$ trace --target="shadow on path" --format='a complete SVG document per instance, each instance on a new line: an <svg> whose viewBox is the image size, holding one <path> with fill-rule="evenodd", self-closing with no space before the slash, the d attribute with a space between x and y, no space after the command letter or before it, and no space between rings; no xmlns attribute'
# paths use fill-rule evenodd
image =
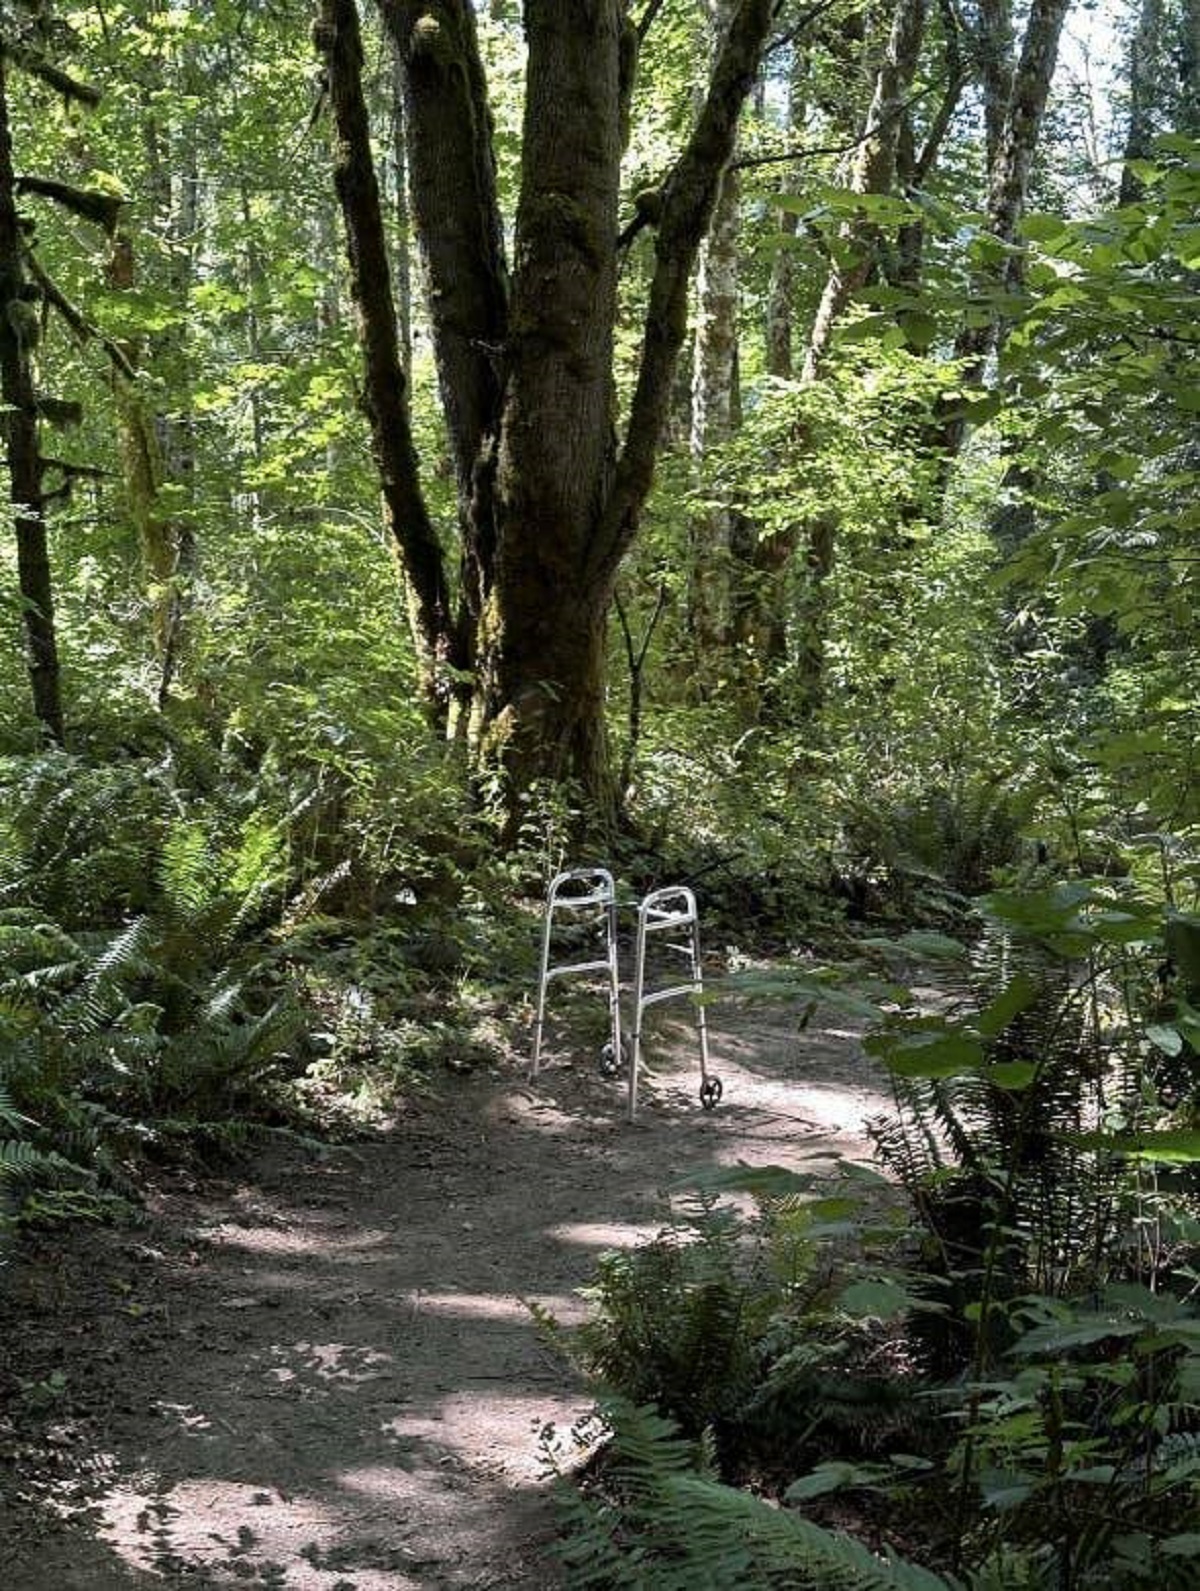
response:
<svg viewBox="0 0 1200 1591"><path fill-rule="evenodd" d="M467 1082L382 1140L316 1160L273 1152L251 1183L162 1193L146 1230L82 1235L22 1270L0 1305L0 1330L22 1333L18 1393L63 1402L42 1420L35 1444L1 1424L0 1584L16 1591L103 1591L112 1588L272 1586L294 1591L401 1591L408 1587L538 1587L557 1583L545 1551L555 1528L539 1452L539 1433L553 1424L561 1441L587 1405L582 1391L540 1341L523 1300L532 1297L567 1321L581 1318L575 1290L589 1279L597 1252L653 1234L665 1213L659 1188L689 1168L738 1162L812 1164L815 1154L864 1153L863 1119L887 1103L851 1031L798 1031L767 1015L716 1011L710 1020L725 1102L710 1115L696 1104L697 1068L684 1024L660 1025L651 1050L661 1056L638 1124L624 1123L622 1084L600 1078L591 1059L571 1059L560 1039L535 1085L514 1070Z"/></svg>

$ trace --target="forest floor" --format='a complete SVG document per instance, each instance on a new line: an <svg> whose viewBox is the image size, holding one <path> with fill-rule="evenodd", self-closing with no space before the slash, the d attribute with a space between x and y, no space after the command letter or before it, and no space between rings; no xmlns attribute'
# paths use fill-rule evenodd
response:
<svg viewBox="0 0 1200 1591"><path fill-rule="evenodd" d="M406 1110L385 1134L322 1154L276 1146L235 1179L161 1181L139 1227L78 1229L28 1241L0 1276L0 1393L0 1583L6 1591L106 1591L110 1588L269 1586L294 1591L354 1591L555 1585L547 1550L556 1528L539 1433L553 1424L560 1447L589 1404L584 1390L541 1339L523 1300L535 1300L569 1323L583 1318L576 1290L590 1280L598 1252L654 1235L667 1211L661 1188L684 1171L739 1162L818 1167L827 1156L868 1157L864 1125L888 1100L851 1027L820 1014L801 1032L797 1011L717 1004L710 1008L713 1064L725 1087L719 1108L701 1111L694 1039L683 1021L658 1022L652 1050L655 1072L637 1125L626 1124L622 1082L602 1078L593 1055L573 1050L565 1022L555 1027L544 1071L530 1083L521 1057L453 1082Z"/></svg>

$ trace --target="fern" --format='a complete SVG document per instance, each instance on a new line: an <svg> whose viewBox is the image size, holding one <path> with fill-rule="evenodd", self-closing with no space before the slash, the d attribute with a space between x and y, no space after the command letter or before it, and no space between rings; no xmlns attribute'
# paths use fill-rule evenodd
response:
<svg viewBox="0 0 1200 1591"><path fill-rule="evenodd" d="M75 1164L59 1153L39 1149L25 1139L0 1141L0 1181L26 1184L59 1181L72 1178L88 1178L89 1174L86 1169Z"/></svg>
<svg viewBox="0 0 1200 1591"><path fill-rule="evenodd" d="M912 1564L886 1549L880 1557L849 1536L825 1529L790 1510L776 1508L747 1493L726 1486L697 1467L697 1445L684 1439L675 1426L651 1410L612 1400L603 1409L614 1434L602 1498L562 1494L571 1534L558 1550L574 1587L642 1587L649 1591L691 1591L695 1588L742 1588L747 1591L808 1587L818 1591L958 1591L962 1583Z"/></svg>
<svg viewBox="0 0 1200 1591"><path fill-rule="evenodd" d="M782 1302L782 1293L740 1220L701 1198L690 1220L675 1224L652 1243L600 1257L596 1284L585 1292L595 1306L594 1316L577 1334L577 1355L586 1370L637 1403L654 1403L691 1437L713 1427L719 1434L738 1417L760 1375L757 1346L772 1310Z"/></svg>

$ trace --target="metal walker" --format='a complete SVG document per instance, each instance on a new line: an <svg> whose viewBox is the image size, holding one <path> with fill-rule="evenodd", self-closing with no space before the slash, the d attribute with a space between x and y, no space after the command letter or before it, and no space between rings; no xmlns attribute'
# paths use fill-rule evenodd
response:
<svg viewBox="0 0 1200 1591"><path fill-rule="evenodd" d="M639 906L635 957L634 1020L628 1084L628 1118L636 1121L643 1015L649 1006L685 995L700 1001L704 993L697 906L692 890L684 886L667 886L650 892ZM691 979L646 993L645 986L645 962L648 936L660 933L682 936L663 940L663 947L689 958ZM712 1110L723 1095L721 1079L710 1074L706 1017L703 1003L696 1003L701 1072L700 1101L704 1109Z"/></svg>
<svg viewBox="0 0 1200 1591"><path fill-rule="evenodd" d="M615 884L610 872L602 868L578 868L561 872L552 879L547 896L543 929L536 1020L531 1075L538 1076L543 1037L547 988L552 979L573 974L604 972L608 974L611 1037L601 1053L600 1066L604 1075L613 1075L620 1069L622 1049L617 948L617 905ZM550 965L551 944L555 913L578 911L602 912L605 942L604 958Z"/></svg>

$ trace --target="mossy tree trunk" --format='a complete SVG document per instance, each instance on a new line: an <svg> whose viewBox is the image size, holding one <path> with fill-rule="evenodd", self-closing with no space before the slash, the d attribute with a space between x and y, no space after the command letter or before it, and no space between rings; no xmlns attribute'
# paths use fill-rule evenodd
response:
<svg viewBox="0 0 1200 1591"><path fill-rule="evenodd" d="M313 38L324 61L334 128L334 181L346 228L351 294L356 309L365 368L364 402L375 462L380 474L385 516L406 585L411 626L427 710L436 724L445 721L452 687L450 669L458 662L453 650L452 599L442 565L440 547L422 495L407 402L407 376L401 360L386 236L371 147L369 123L362 82L363 52L356 0L323 0Z"/></svg>
<svg viewBox="0 0 1200 1591"><path fill-rule="evenodd" d="M38 434L38 409L33 370L33 349L40 329L37 291L30 288L24 268L22 229L16 206L5 58L0 51L0 392L5 408L4 434L17 550L18 582L34 711L48 738L61 746L65 738L43 479L44 469Z"/></svg>
<svg viewBox="0 0 1200 1591"><path fill-rule="evenodd" d="M691 392L690 451L698 473L712 452L733 437L738 414L739 172L731 165L725 168L710 228L701 248L696 290L696 313ZM690 528L688 619L696 687L703 696L712 691L731 640L733 512L727 505L714 501L701 505L693 515ZM706 0L714 55L732 20L733 0Z"/></svg>
<svg viewBox="0 0 1200 1591"><path fill-rule="evenodd" d="M573 781L601 817L612 816L616 799L604 715L606 628L618 569L638 529L687 326L687 287L775 8L773 0L739 0L690 140L664 187L639 371L623 441L618 440L614 369L619 177L636 53L636 35L623 0L529 0L524 9L529 65L512 277L505 256L486 85L470 0L379 0L383 20L402 64L413 220L424 258L439 379L457 485L461 560L454 613L443 596L425 606L457 680L471 680L470 736L479 765L502 770L513 811L522 792L539 780ZM359 282L368 396L372 419L378 459L400 437L404 446L405 534L422 525L424 505L398 401L405 376L395 355L395 311L378 287L386 275L374 266ZM354 256L374 227L378 204L366 136L340 134L338 183ZM323 0L318 44L348 85L356 67L341 43L358 30L353 0ZM375 359L389 317L393 352Z"/></svg>

